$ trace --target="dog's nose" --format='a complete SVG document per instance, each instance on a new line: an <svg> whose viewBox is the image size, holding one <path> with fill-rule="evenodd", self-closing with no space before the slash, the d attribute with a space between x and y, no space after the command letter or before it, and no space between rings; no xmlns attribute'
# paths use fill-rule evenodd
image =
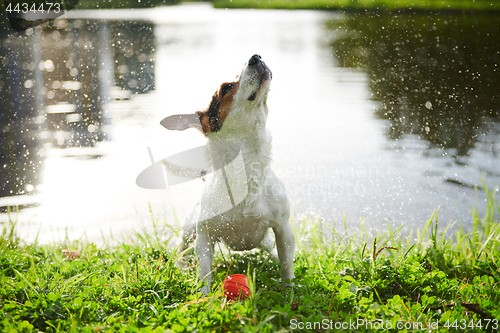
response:
<svg viewBox="0 0 500 333"><path fill-rule="evenodd" d="M260 63L261 61L261 56L257 54L254 55L250 58L248 63L250 66L254 66Z"/></svg>

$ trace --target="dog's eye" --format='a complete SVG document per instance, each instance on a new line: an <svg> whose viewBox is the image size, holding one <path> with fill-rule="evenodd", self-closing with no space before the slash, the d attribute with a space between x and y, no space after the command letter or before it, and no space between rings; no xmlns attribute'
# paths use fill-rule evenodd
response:
<svg viewBox="0 0 500 333"><path fill-rule="evenodd" d="M220 98L222 98L233 88L233 84L229 83L223 85L220 90Z"/></svg>

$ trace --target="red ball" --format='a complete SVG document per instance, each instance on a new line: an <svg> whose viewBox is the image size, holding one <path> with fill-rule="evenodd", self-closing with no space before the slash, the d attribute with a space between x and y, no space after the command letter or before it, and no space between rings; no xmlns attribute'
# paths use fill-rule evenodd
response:
<svg viewBox="0 0 500 333"><path fill-rule="evenodd" d="M246 276L242 274L234 274L227 277L224 281L224 293L229 300L243 300L249 297L252 294L248 285L248 280Z"/></svg>

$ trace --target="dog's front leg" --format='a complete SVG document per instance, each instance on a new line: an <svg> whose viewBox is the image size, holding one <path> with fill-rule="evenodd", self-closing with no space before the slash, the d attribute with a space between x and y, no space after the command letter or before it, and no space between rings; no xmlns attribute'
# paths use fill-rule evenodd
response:
<svg viewBox="0 0 500 333"><path fill-rule="evenodd" d="M189 245L195 237L196 235L196 224L190 221L186 221L186 222L183 226L182 230L181 243L179 244L179 248L178 252L182 252L189 248Z"/></svg>
<svg viewBox="0 0 500 333"><path fill-rule="evenodd" d="M206 226L202 226L202 224L198 224L197 229L197 236L195 244L195 250L199 263L200 270L199 273L199 280L205 282L200 291L205 295L209 294L210 289L211 281L211 266L213 258L213 241L210 237L207 230Z"/></svg>
<svg viewBox="0 0 500 333"><path fill-rule="evenodd" d="M292 226L288 221L283 221L285 222L273 228L275 235L276 239L276 243L280 265L280 269L282 284L283 287L293 285L292 279L296 276L294 276L293 264L295 248L295 238ZM285 282L289 279L289 283Z"/></svg>
<svg viewBox="0 0 500 333"><path fill-rule="evenodd" d="M178 247L178 253L179 253L183 254L183 256L179 258L175 265L177 267L182 269L186 267L185 261L184 254L183 252L188 249L190 244L195 237L196 235L196 225L192 223L188 223L183 226L182 233L181 241Z"/></svg>

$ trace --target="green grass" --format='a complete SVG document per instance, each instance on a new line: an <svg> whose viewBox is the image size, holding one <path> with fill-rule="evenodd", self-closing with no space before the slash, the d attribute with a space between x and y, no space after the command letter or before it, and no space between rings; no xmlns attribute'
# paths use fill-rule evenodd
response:
<svg viewBox="0 0 500 333"><path fill-rule="evenodd" d="M252 8L275 9L353 9L357 10L361 9L378 10L405 10L409 9L416 10L463 10L467 11L474 10L500 10L500 1L482 0L430 0L426 1L406 0L213 0L215 8Z"/></svg>
<svg viewBox="0 0 500 333"><path fill-rule="evenodd" d="M104 246L66 241L51 245L26 244L16 236L15 219L4 226L0 244L0 331L5 332L226 332L268 332L285 331L310 332L342 331L334 328L344 326L344 331L372 331L385 325L401 325L404 329L376 330L381 332L416 331L430 326L433 332L495 331L500 319L500 206L493 193L487 192L487 208L485 216L479 216L476 210L472 211L473 226L469 232L459 229L451 234L449 227L438 233L438 215L433 213L423 229L403 238L399 229L380 232L375 238L362 228L358 233L348 235L345 227L333 229L321 224L318 220L308 219L294 223L299 246L294 264L296 276L295 287L280 291L278 263L259 251L235 255L220 250L214 263L213 293L204 298L197 292L195 259L189 250L186 270L179 270L174 264L178 258L174 250L161 239L161 225L153 218L154 232L138 233L135 241L117 246ZM252 297L242 302L226 302L219 288L226 274L245 273L251 280ZM74 258L68 257L68 250L77 251Z"/></svg>

